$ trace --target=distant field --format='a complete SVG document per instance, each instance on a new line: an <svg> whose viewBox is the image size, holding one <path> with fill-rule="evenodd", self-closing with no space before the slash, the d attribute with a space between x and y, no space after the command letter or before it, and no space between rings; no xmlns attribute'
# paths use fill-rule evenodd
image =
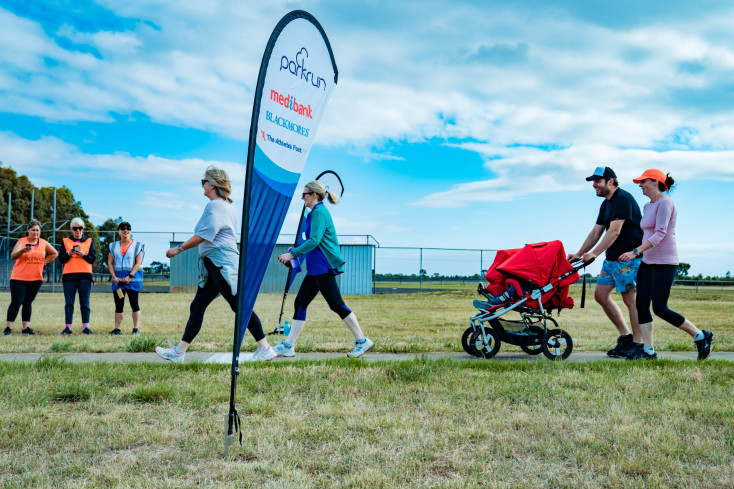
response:
<svg viewBox="0 0 734 489"><path fill-rule="evenodd" d="M113 327L114 308L111 294L92 294L92 326L95 336L82 336L78 309L75 316L74 335L62 338L64 304L62 294L41 293L35 301L32 326L39 335L32 338L18 335L20 322L16 323L16 332L11 336L0 336L0 352L92 351L97 352L148 349L165 339L178 340L182 334L193 294L141 294L143 317L142 330L147 343L129 336L132 327L128 309L123 328L125 336L113 337L106 335ZM416 294L383 294L372 296L346 296L346 302L355 311L366 334L376 342L375 351L390 352L428 352L461 351L460 335L468 325L468 319L475 311L470 303L479 296L470 289ZM714 330L716 336L714 350L734 351L734 290L686 290L674 289L670 305L702 328ZM580 289L571 290L577 302L577 308L563 311L557 320L572 335L576 351L603 351L612 346L617 336L614 329L589 293L585 310L578 308ZM350 348L352 338L347 329L335 314L330 311L321 297L317 297L309 310L309 320L297 346L297 351L344 351ZM192 351L225 351L231 349L234 315L220 297L209 308L202 331L192 346ZM693 344L687 335L660 321L655 325L656 348L663 351L693 351ZM255 309L261 318L266 332L276 328L282 295L264 294L259 297ZM254 342L249 334L245 338L244 350L254 350ZM286 303L285 319L292 315L292 295ZM0 304L6 307L9 301L9 293L0 293ZM504 344L501 351L520 351ZM278 341L283 337L271 336L272 341Z"/></svg>

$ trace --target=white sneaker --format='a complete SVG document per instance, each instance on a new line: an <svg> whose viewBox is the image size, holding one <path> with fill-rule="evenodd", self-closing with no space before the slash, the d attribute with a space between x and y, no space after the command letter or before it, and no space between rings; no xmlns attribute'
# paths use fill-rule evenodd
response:
<svg viewBox="0 0 734 489"><path fill-rule="evenodd" d="M262 348L258 347L252 357L247 360L249 362L266 361L270 361L278 356L272 347L268 346L267 348Z"/></svg>
<svg viewBox="0 0 734 489"><path fill-rule="evenodd" d="M165 348L157 346L155 349L156 353L162 358L170 361L174 363L180 363L184 361L185 353L180 353L176 351L174 347L169 348Z"/></svg>
<svg viewBox="0 0 734 489"><path fill-rule="evenodd" d="M290 357L294 357L295 355L294 347L289 347L285 346L283 342L281 342L272 347L272 348L277 356Z"/></svg>
<svg viewBox="0 0 734 489"><path fill-rule="evenodd" d="M361 357L365 352L369 350L374 346L374 342L369 339L365 337L365 341L360 345L356 340L354 343L355 346L351 352L347 353L347 356L353 358Z"/></svg>

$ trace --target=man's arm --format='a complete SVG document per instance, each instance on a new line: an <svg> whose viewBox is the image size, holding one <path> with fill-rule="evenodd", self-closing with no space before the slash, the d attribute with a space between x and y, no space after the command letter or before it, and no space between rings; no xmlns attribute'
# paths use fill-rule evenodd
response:
<svg viewBox="0 0 734 489"><path fill-rule="evenodd" d="M583 258L584 261L588 261L593 258L595 258L608 249L618 237L625 221L624 219L618 219L611 222L609 228L599 244L594 249L594 250L588 253L584 253Z"/></svg>
<svg viewBox="0 0 734 489"><path fill-rule="evenodd" d="M567 258L569 262L577 261L585 252L589 250L598 242L604 231L604 227L602 225L596 224L585 240L578 252L574 254L569 254Z"/></svg>

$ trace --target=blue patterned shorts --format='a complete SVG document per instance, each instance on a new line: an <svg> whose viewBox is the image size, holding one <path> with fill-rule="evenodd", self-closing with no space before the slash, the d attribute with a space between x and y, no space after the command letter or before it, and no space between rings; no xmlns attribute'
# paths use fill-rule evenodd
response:
<svg viewBox="0 0 734 489"><path fill-rule="evenodd" d="M637 258L627 262L605 260L602 269L597 278L597 284L604 285L615 285L617 292L622 293L627 292L630 287L636 287L636 282L637 274L642 258Z"/></svg>

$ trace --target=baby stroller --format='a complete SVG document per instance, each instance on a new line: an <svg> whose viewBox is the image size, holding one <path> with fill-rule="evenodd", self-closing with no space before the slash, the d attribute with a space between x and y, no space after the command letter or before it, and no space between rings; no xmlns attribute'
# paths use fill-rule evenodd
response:
<svg viewBox="0 0 734 489"><path fill-rule="evenodd" d="M480 283L477 291L490 301L513 285L517 297L509 302L493 306L490 302L475 300L473 305L480 311L470 318L470 326L462 335L462 346L468 354L489 359L498 353L502 342L518 346L527 354L534 355L542 353L551 360L565 359L572 353L573 343L570 334L559 328L557 323L551 316L552 310L571 309L574 305L573 298L568 296L569 286L579 280L578 270L592 263L579 260L571 265L568 261L561 241L531 244L519 249L499 250L485 277L489 283L486 288ZM503 317L512 311L519 313L519 319ZM585 286L582 295L582 308L585 294Z"/></svg>

